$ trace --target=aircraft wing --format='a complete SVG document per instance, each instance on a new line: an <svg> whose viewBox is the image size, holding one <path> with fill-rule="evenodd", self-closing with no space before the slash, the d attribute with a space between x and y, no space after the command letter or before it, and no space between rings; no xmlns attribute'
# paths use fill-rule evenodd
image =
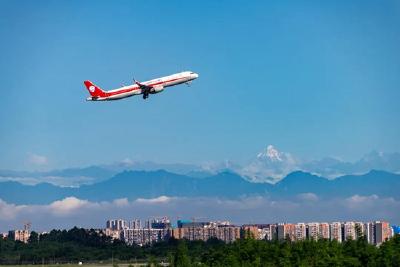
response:
<svg viewBox="0 0 400 267"><path fill-rule="evenodd" d="M149 98L148 97L150 93L153 88L152 86L148 86L139 82L134 79L134 83L139 86L139 87L142 91L143 95L143 99Z"/></svg>
<svg viewBox="0 0 400 267"><path fill-rule="evenodd" d="M140 89L145 90L149 90L153 88L152 86L148 86L139 82L135 81L135 85L136 83L138 85Z"/></svg>

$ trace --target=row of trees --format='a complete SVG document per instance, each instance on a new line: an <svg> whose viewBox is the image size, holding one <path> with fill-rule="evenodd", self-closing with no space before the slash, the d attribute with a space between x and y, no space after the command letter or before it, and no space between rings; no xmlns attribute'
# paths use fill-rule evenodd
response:
<svg viewBox="0 0 400 267"><path fill-rule="evenodd" d="M0 264L30 264L103 261L125 262L146 261L155 267L160 261L169 262L171 266L292 266L400 266L400 236L398 235L378 247L368 244L363 237L356 240L348 240L342 243L326 240L313 241L309 240L294 242L286 241L267 241L250 238L242 239L230 244L226 244L214 238L206 242L169 239L171 240L143 247L129 246L119 240L113 240L92 230L74 228L68 231L54 230L47 234L38 236L33 231L28 244L0 238Z"/></svg>

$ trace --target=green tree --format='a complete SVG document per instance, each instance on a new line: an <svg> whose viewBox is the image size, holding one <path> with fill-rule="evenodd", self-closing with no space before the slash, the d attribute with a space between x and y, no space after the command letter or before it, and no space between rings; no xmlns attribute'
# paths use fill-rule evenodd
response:
<svg viewBox="0 0 400 267"><path fill-rule="evenodd" d="M74 228L68 231L54 230L47 234L40 235L40 242L35 242L37 238L34 232L27 244L9 239L0 239L0 265L9 264L51 264L55 262L99 261L108 260L112 257L118 262L122 260L127 261L134 259L147 260L151 266L158 266L156 259L169 259L170 266L230 266L234 267L257 266L396 266L400 267L400 235L395 236L378 247L369 244L365 238L359 238L355 240L348 240L342 243L326 240L309 240L293 242L276 240L272 241L249 239L240 239L232 243L227 244L218 239L211 239L206 242L200 241L191 241L171 239L165 242L160 242L141 247L137 246L130 246L120 241L111 239L93 230Z"/></svg>
<svg viewBox="0 0 400 267"><path fill-rule="evenodd" d="M28 243L33 244L37 244L39 241L39 236L37 232L33 231L30 234L30 236L28 240Z"/></svg>
<svg viewBox="0 0 400 267"><path fill-rule="evenodd" d="M178 243L173 261L172 266L179 267L189 267L190 265L190 260L188 254L188 249L185 240L180 240Z"/></svg>

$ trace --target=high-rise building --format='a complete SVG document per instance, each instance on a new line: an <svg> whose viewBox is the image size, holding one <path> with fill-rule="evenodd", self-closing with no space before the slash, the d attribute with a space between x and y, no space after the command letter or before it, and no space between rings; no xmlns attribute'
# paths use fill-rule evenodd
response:
<svg viewBox="0 0 400 267"><path fill-rule="evenodd" d="M15 241L18 241L26 243L28 242L30 235L30 231L26 229L24 230L13 230L9 231L8 235L8 239L9 238Z"/></svg>
<svg viewBox="0 0 400 267"><path fill-rule="evenodd" d="M254 225L244 225L243 224L242 229L244 236L242 237L247 238L261 239L260 236L259 230L258 226Z"/></svg>
<svg viewBox="0 0 400 267"><path fill-rule="evenodd" d="M124 229L121 233L121 239L128 244L131 245L135 244L141 246L148 244L152 244L153 243L167 240L171 237L172 233L172 229L149 229L144 228L140 229Z"/></svg>
<svg viewBox="0 0 400 267"><path fill-rule="evenodd" d="M268 240L272 240L273 238L273 236L271 230L272 229L271 225L265 225L260 229L261 231L260 235L261 239Z"/></svg>
<svg viewBox="0 0 400 267"><path fill-rule="evenodd" d="M151 224L152 224L150 220L146 220L144 224L144 228L147 229L151 229Z"/></svg>
<svg viewBox="0 0 400 267"><path fill-rule="evenodd" d="M305 240L306 238L306 228L307 228L305 223L297 223L295 226L296 236L296 240Z"/></svg>
<svg viewBox="0 0 400 267"><path fill-rule="evenodd" d="M151 220L150 227L150 228L155 229L164 229L171 228L171 224L168 218L164 218L160 219L155 219Z"/></svg>
<svg viewBox="0 0 400 267"><path fill-rule="evenodd" d="M278 223L276 227L277 239L280 240L284 240L286 236L285 229L285 224L283 223L279 223L279 225Z"/></svg>
<svg viewBox="0 0 400 267"><path fill-rule="evenodd" d="M392 233L391 228L388 222L380 221L376 221L375 224L375 244L378 245L382 244L385 241L390 238Z"/></svg>
<svg viewBox="0 0 400 267"><path fill-rule="evenodd" d="M319 227L319 223L313 222L315 223L308 223L307 226L307 238L310 239L314 240L318 240L319 236L319 231L320 233Z"/></svg>
<svg viewBox="0 0 400 267"><path fill-rule="evenodd" d="M250 234L250 235L256 239L261 240L272 240L271 231L271 225L269 224L244 224L246 225L242 225L241 230L242 230L242 234L244 234L244 237L248 237L249 232Z"/></svg>
<svg viewBox="0 0 400 267"><path fill-rule="evenodd" d="M355 223L353 222L345 222L342 226L343 231L342 234L343 240L347 240L349 239L356 240L356 234Z"/></svg>
<svg viewBox="0 0 400 267"><path fill-rule="evenodd" d="M232 225L219 225L218 224L216 233L217 233L216 237L226 243L230 243L235 241L235 240L240 238L240 227Z"/></svg>
<svg viewBox="0 0 400 267"><path fill-rule="evenodd" d="M361 237L365 236L365 224L362 222L355 222L355 239L361 238Z"/></svg>
<svg viewBox="0 0 400 267"><path fill-rule="evenodd" d="M278 224L272 224L270 225L270 229L271 239L269 240L277 240L278 238Z"/></svg>
<svg viewBox="0 0 400 267"><path fill-rule="evenodd" d="M208 222L186 222L178 221L178 228L172 230L172 236L177 239L197 240L201 240L206 241L211 238L216 238L228 243L240 238L240 227L232 225L228 223Z"/></svg>
<svg viewBox="0 0 400 267"><path fill-rule="evenodd" d="M295 224L287 223L279 223L277 226L277 236L278 240L288 239L291 240L295 240L296 234L296 228Z"/></svg>
<svg viewBox="0 0 400 267"><path fill-rule="evenodd" d="M320 239L330 239L330 227L328 223L320 223L319 226L319 233L318 235Z"/></svg>
<svg viewBox="0 0 400 267"><path fill-rule="evenodd" d="M364 235L366 239L369 244L375 244L375 224L372 222L368 222L364 224Z"/></svg>
<svg viewBox="0 0 400 267"><path fill-rule="evenodd" d="M338 242L342 242L342 227L340 222L332 222L330 225L330 240L337 240Z"/></svg>
<svg viewBox="0 0 400 267"><path fill-rule="evenodd" d="M104 232L106 236L111 237L113 239L121 239L121 232L120 230L116 230L111 228L106 228Z"/></svg>
<svg viewBox="0 0 400 267"><path fill-rule="evenodd" d="M128 224L125 220L119 219L115 220L108 220L106 223L106 228L114 230L121 230L129 228L128 225Z"/></svg>
<svg viewBox="0 0 400 267"><path fill-rule="evenodd" d="M131 220L129 223L129 228L132 229L140 229L141 227L141 221L138 219L133 219L135 220Z"/></svg>

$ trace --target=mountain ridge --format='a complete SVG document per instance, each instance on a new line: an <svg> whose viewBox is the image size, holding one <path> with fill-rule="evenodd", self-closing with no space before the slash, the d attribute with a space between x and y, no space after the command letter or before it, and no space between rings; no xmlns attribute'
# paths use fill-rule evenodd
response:
<svg viewBox="0 0 400 267"><path fill-rule="evenodd" d="M312 193L324 198L347 197L354 195L378 195L384 197L400 198L400 194L395 190L400 187L400 175L382 171L374 170L362 175L349 175L340 177L334 180L330 180L320 176L301 171L291 173L274 185L266 183L251 183L239 175L231 172L225 172L204 178L195 178L162 170L155 171L124 171L106 180L90 185L83 185L77 188L67 187L60 187L47 183L42 183L35 185L24 185L17 182L0 182L1 189L0 198L4 201L17 204L46 204L70 196L92 201L110 201L121 198L135 199L140 198L154 198L163 195L178 197L205 197L238 198L245 196L269 196L277 198L289 198L306 193Z"/></svg>
<svg viewBox="0 0 400 267"><path fill-rule="evenodd" d="M68 187L86 184L93 184L107 179L125 170L134 170L155 171L161 169L174 173L199 178L205 178L226 171L234 172L245 178L249 181L257 183L269 183L273 184L295 171L302 171L316 174L329 179L335 179L341 176L354 174L365 173L373 169L377 169L395 173L400 173L400 153L388 153L373 151L364 155L359 159L353 162L345 161L335 157L325 157L315 160L307 160L299 158L287 152L281 152L272 145L268 145L265 149L260 152L247 163L242 165L236 163L229 160L217 163L192 164L180 163L158 163L150 161L135 161L128 158L121 161L107 164L94 165L90 165L86 167L80 167L61 169L46 171L22 171L0 170L0 181L18 181L25 184L37 184L41 182L48 182L54 184Z"/></svg>

